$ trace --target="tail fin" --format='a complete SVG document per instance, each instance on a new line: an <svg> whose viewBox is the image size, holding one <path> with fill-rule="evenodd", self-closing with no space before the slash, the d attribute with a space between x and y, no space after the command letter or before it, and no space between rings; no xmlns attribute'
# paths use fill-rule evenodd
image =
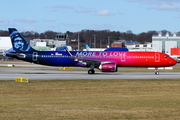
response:
<svg viewBox="0 0 180 120"><path fill-rule="evenodd" d="M86 46L86 51L89 51L90 48L86 43L85 48Z"/></svg>
<svg viewBox="0 0 180 120"><path fill-rule="evenodd" d="M11 39L13 50L13 51L18 52L24 52L35 51L27 42L15 28L9 28L9 34Z"/></svg>

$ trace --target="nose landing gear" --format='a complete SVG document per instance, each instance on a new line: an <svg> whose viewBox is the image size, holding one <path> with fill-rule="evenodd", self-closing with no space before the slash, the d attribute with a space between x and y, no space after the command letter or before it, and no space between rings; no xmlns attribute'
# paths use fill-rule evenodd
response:
<svg viewBox="0 0 180 120"><path fill-rule="evenodd" d="M155 74L158 75L159 75L159 73L158 68L155 68Z"/></svg>

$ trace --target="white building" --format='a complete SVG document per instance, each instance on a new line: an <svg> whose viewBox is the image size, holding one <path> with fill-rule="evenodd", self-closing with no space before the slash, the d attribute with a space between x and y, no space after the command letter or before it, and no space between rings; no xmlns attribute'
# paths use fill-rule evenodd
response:
<svg viewBox="0 0 180 120"><path fill-rule="evenodd" d="M126 45L126 47L127 47L129 51L153 51L152 48L152 43L147 43L149 44L140 44L130 45Z"/></svg>
<svg viewBox="0 0 180 120"><path fill-rule="evenodd" d="M12 45L10 37L0 37L0 52L2 52L11 48L12 48Z"/></svg>
<svg viewBox="0 0 180 120"><path fill-rule="evenodd" d="M152 46L154 51L161 52L168 54L170 54L170 48L180 48L180 36L178 36L174 33L173 35L170 35L167 31L166 35L163 36L160 32L159 35L153 36L152 37Z"/></svg>

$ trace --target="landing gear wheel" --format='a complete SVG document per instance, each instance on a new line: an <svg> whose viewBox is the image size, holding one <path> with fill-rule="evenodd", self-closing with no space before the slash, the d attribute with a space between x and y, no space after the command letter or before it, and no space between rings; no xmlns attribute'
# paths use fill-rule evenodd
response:
<svg viewBox="0 0 180 120"><path fill-rule="evenodd" d="M93 69L92 70L88 70L88 74L94 74L95 72Z"/></svg>
<svg viewBox="0 0 180 120"><path fill-rule="evenodd" d="M158 68L155 68L155 74L158 75L159 75Z"/></svg>
<svg viewBox="0 0 180 120"><path fill-rule="evenodd" d="M157 71L154 73L157 75L159 75L159 72Z"/></svg>

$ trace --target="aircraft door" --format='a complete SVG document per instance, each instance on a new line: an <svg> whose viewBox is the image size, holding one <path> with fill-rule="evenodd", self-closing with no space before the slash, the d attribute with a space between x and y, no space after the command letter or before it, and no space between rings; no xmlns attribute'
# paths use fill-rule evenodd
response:
<svg viewBox="0 0 180 120"><path fill-rule="evenodd" d="M121 62L125 62L126 58L126 53L124 52L121 56Z"/></svg>
<svg viewBox="0 0 180 120"><path fill-rule="evenodd" d="M37 52L33 52L32 60L35 61L37 61L38 53Z"/></svg>
<svg viewBox="0 0 180 120"><path fill-rule="evenodd" d="M155 62L160 62L160 53L155 53Z"/></svg>

